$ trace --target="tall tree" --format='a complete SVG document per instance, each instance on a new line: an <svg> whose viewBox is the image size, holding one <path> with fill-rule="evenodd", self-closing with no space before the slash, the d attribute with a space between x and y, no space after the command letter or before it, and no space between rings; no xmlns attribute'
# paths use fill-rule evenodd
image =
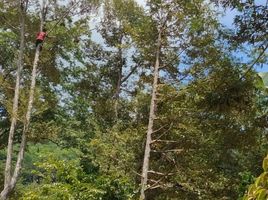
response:
<svg viewBox="0 0 268 200"><path fill-rule="evenodd" d="M23 128L21 136L20 147L14 170L14 172L11 177L11 168L12 164L11 162L13 149L12 148L14 142L13 137L10 141L8 147L9 151L7 153L6 171L5 186L1 194L1 198L6 199L10 194L15 187L16 183L17 183L22 166L22 163L24 156L26 146L26 142L27 136L29 132L30 123L34 101L35 92L36 88L37 70L41 49L41 43L35 48L35 54L33 63L33 67L31 76L31 80L29 92L29 98L27 102L27 106L25 116L23 123ZM40 31L43 31L45 24L46 18L49 13L49 0L44 0L41 2L40 21ZM71 3L71 6L67 10L67 11L62 14L56 23L52 28L52 29L60 23L66 17L70 14L70 11L80 2L77 2L74 4ZM15 136L14 135L14 129L11 129L12 131L11 137ZM23 0L23 2L28 6L28 0L26 4ZM39 6L33 5L37 7Z"/></svg>
<svg viewBox="0 0 268 200"><path fill-rule="evenodd" d="M27 11L28 5L28 0L23 0L25 1L19 1L18 4L19 9L20 13L20 47L17 66L17 70L16 81L14 97L12 114L11 123L8 142L7 156L6 160L5 177L4 187L6 190L5 192L4 189L1 193L1 198L6 199L8 195L8 193L12 190L14 186L11 185L11 177L12 155L13 149L14 135L18 114L18 107L19 97L21 73L24 62L23 57L24 59L25 31L25 16Z"/></svg>
<svg viewBox="0 0 268 200"><path fill-rule="evenodd" d="M107 62L108 73L110 73L112 88L113 92L114 106L115 119L118 119L119 115L119 98L124 84L126 85L127 81L132 78L131 77L137 70L139 63L137 63L137 59L138 53L134 51L134 46L129 27L137 21L139 16L141 16L141 10L135 2L136 1L128 1L115 0L111 1L106 1L104 7L104 15L103 19L101 23L100 32L105 42L105 46L104 49L107 49L107 53L111 54ZM135 19L134 17L138 17Z"/></svg>
<svg viewBox="0 0 268 200"><path fill-rule="evenodd" d="M190 3L174 1L162 2L164 1L148 1L149 11L149 15L151 18L153 29L151 33L154 37L156 43L150 47L152 47L150 56L154 61L154 68L152 90L149 117L149 121L147 131L146 143L144 153L144 158L141 179L141 192L140 199L146 199L145 191L149 189L148 182L148 173L153 172L149 168L151 149L154 140L151 135L155 135L161 127L156 128L155 119L156 121L157 101L160 101L159 94L159 87L158 83L159 79L159 70L162 69L164 74L177 77L179 60L178 56L187 44L182 40L186 38L188 33L183 30L190 30L189 25L194 17L194 12L198 6L203 6L201 1L195 1ZM155 172L164 175L166 172ZM157 181L152 185L157 186ZM163 86L163 80L161 85Z"/></svg>
<svg viewBox="0 0 268 200"><path fill-rule="evenodd" d="M29 127L34 98L34 93L36 81L37 71L37 67L39 59L41 44L39 44L36 49L31 79L31 84L30 88L28 105L22 134L20 148L18 155L16 165L11 179L11 168L12 164L11 162L12 158L13 144L13 138L14 134L15 124L12 123L11 126L10 136L8 148L6 164L5 185L3 190L1 193L1 199L7 199L10 194L13 190L17 182L22 165L22 161L24 157L24 154L26 146L26 137ZM40 31L43 31L45 19L48 7L48 1L43 0L41 8L41 14ZM14 97L15 110L17 113L18 99L18 91L15 91L15 99ZM25 15L27 8L28 1L25 1L21 6L22 9L26 9L23 14ZM23 16L23 39L25 34L24 29L24 16ZM24 45L21 51L21 58L23 55ZM19 81L20 77L17 77L18 87L19 91ZM19 67L17 73L20 73L21 67ZM22 57L20 61L20 66L22 65ZM23 41L24 44L24 38ZM17 82L16 85L17 88Z"/></svg>

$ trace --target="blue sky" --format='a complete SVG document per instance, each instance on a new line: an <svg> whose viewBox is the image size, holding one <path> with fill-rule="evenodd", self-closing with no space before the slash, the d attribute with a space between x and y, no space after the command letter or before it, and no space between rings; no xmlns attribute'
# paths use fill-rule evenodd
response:
<svg viewBox="0 0 268 200"><path fill-rule="evenodd" d="M233 22L234 18L238 13L239 15L239 12L235 10L226 9L228 10L225 11L225 15L220 18L221 23L230 28L233 28ZM261 67L262 66L255 66L255 69L260 72L268 72L268 65L267 63L265 64ZM266 0L255 0L256 4L260 5L264 5L266 2ZM246 57L245 60L247 60Z"/></svg>
<svg viewBox="0 0 268 200"><path fill-rule="evenodd" d="M230 28L234 27L233 26L233 22L234 18L239 12L235 11L237 10L232 10L228 9L225 11L225 15L220 18L221 23ZM261 67L260 66L256 66L255 68L257 71L264 72L262 71L268 72L268 64L266 64ZM255 0L255 3L259 5L264 5L266 2L266 0ZM139 4L145 6L146 4L146 0L136 0ZM247 60L246 56L244 59Z"/></svg>

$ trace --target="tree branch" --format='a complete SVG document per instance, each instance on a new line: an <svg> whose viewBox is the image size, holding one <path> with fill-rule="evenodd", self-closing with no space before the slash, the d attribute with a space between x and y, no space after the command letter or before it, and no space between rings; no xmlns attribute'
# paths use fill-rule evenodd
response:
<svg viewBox="0 0 268 200"><path fill-rule="evenodd" d="M157 142L170 143L177 143L180 141L170 140L164 140L156 139L158 140L153 140L152 143Z"/></svg>
<svg viewBox="0 0 268 200"><path fill-rule="evenodd" d="M136 65L136 66L132 68L129 74L125 77L123 79L121 82L121 86L122 84L123 83L135 72L135 71L138 67L140 65Z"/></svg>
<svg viewBox="0 0 268 200"><path fill-rule="evenodd" d="M251 64L243 75L243 76L240 77L239 81L243 79L249 72L249 71L253 70L252 69L255 65L260 59L264 54L268 47L268 43L266 46L267 47L264 47L262 51L252 64Z"/></svg>
<svg viewBox="0 0 268 200"><path fill-rule="evenodd" d="M164 176L170 176L176 174L174 173L167 173L167 174L155 171L151 170L147 172L150 173Z"/></svg>
<svg viewBox="0 0 268 200"><path fill-rule="evenodd" d="M163 135L164 135L172 128L173 124L174 123L171 123L168 129L165 131L158 137L157 138L156 140L160 139Z"/></svg>
<svg viewBox="0 0 268 200"><path fill-rule="evenodd" d="M165 125L156 130L151 133L154 133L159 132L161 130L167 126L168 125Z"/></svg>
<svg viewBox="0 0 268 200"><path fill-rule="evenodd" d="M4 131L2 129L0 132L0 138L4 133Z"/></svg>
<svg viewBox="0 0 268 200"><path fill-rule="evenodd" d="M170 152L181 153L181 152L185 150L183 149L171 149L169 150L162 150L164 151L158 150L152 150L152 152L157 153L166 153Z"/></svg>

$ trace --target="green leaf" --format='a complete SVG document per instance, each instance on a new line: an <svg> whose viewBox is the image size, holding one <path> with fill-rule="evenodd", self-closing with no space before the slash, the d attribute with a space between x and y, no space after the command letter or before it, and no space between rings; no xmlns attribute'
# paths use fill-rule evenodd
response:
<svg viewBox="0 0 268 200"><path fill-rule="evenodd" d="M268 171L268 157L267 157L265 158L264 158L262 166L263 167L264 171Z"/></svg>
<svg viewBox="0 0 268 200"><path fill-rule="evenodd" d="M259 190L258 194L259 192L259 194L257 198L257 200L266 200L267 198L267 190L263 189L262 189L260 190Z"/></svg>
<svg viewBox="0 0 268 200"><path fill-rule="evenodd" d="M266 88L266 86L265 86L263 78L259 75L257 73L256 78L254 82L255 86L255 87L259 89L260 90L265 90Z"/></svg>
<svg viewBox="0 0 268 200"><path fill-rule="evenodd" d="M249 187L248 192L249 194L253 194L256 189L256 185L254 184L253 184Z"/></svg>
<svg viewBox="0 0 268 200"><path fill-rule="evenodd" d="M265 86L266 87L268 87L268 72L261 72L257 74L262 78L262 79Z"/></svg>

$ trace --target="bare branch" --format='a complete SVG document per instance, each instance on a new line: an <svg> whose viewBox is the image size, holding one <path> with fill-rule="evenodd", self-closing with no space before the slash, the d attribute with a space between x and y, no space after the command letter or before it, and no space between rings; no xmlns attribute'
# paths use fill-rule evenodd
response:
<svg viewBox="0 0 268 200"><path fill-rule="evenodd" d="M174 173L169 173L165 174L167 173L163 173L155 171L154 171L151 170L147 172L150 173L164 176L170 176L176 174Z"/></svg>
<svg viewBox="0 0 268 200"><path fill-rule="evenodd" d="M159 136L156 140L160 139L163 135L164 135L172 128L173 124L174 123L171 123L168 129Z"/></svg>
<svg viewBox="0 0 268 200"><path fill-rule="evenodd" d="M121 82L121 84L125 82L135 71L138 67L140 65L136 65L136 66L132 68L130 72Z"/></svg>
<svg viewBox="0 0 268 200"><path fill-rule="evenodd" d="M158 150L152 150L152 152L157 153L165 153L170 152L181 153L181 152L185 150L183 149L171 149L169 150L162 150L164 151Z"/></svg>
<svg viewBox="0 0 268 200"><path fill-rule="evenodd" d="M264 54L268 47L268 42L265 47L264 47L259 55L255 60L248 68L244 74L244 75L240 77L239 81L243 79L255 65L260 59Z"/></svg>
<svg viewBox="0 0 268 200"><path fill-rule="evenodd" d="M151 179L148 179L148 181L154 182L154 184L146 188L146 190L152 189L156 186L158 186L160 182L165 178L163 177L161 178L160 179L156 181Z"/></svg>
<svg viewBox="0 0 268 200"><path fill-rule="evenodd" d="M165 125L156 130L151 133L154 133L159 132L161 130L167 126L168 125Z"/></svg>
<svg viewBox="0 0 268 200"><path fill-rule="evenodd" d="M163 140L157 139L159 140L153 140L152 143L157 142L170 143L177 143L180 141L170 140Z"/></svg>
<svg viewBox="0 0 268 200"><path fill-rule="evenodd" d="M0 132L0 138L4 133L4 131L2 129Z"/></svg>

